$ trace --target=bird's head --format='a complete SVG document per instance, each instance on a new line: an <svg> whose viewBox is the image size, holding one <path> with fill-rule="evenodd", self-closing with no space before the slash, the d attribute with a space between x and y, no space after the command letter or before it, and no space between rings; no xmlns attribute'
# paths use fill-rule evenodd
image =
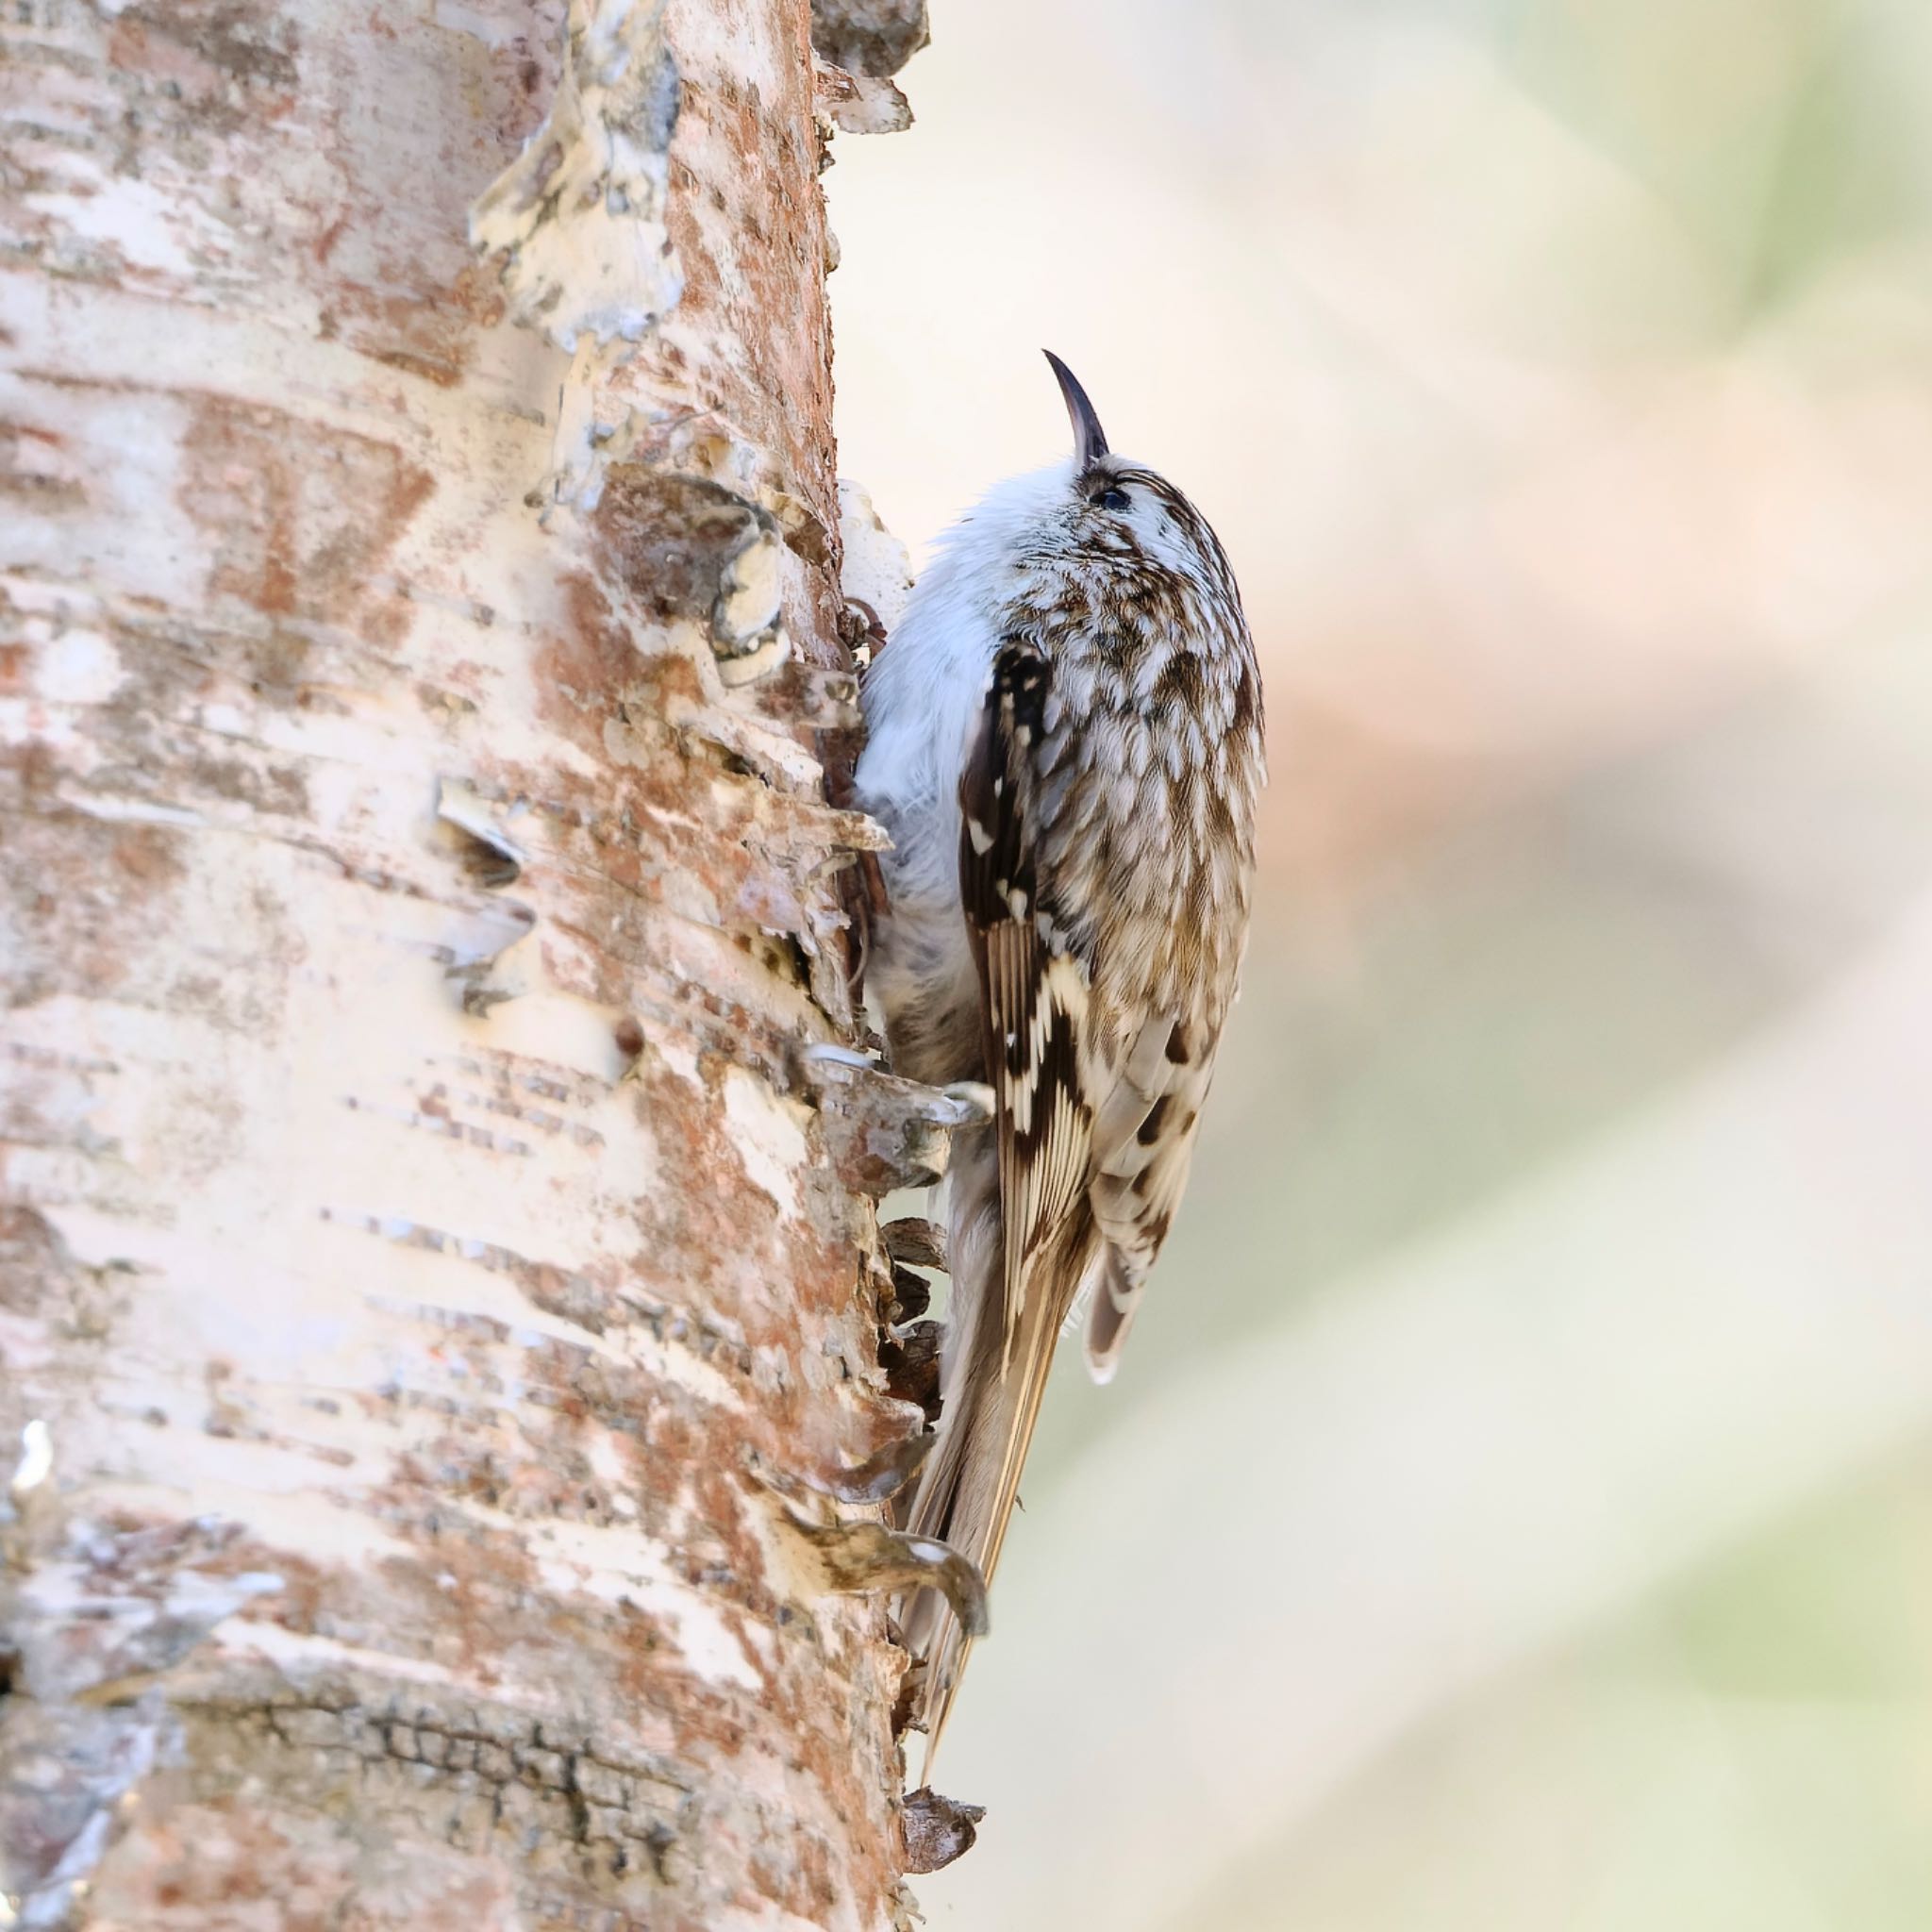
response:
<svg viewBox="0 0 1932 1932"><path fill-rule="evenodd" d="M1116 559L1122 567L1164 569L1235 595L1228 563L1213 532L1187 497L1160 474L1111 450L1091 397L1070 368L1052 351L1043 351L1060 387L1074 435L1074 458L1057 499L1045 506L1048 524L1058 540L1071 545L1082 559L1103 567Z"/></svg>

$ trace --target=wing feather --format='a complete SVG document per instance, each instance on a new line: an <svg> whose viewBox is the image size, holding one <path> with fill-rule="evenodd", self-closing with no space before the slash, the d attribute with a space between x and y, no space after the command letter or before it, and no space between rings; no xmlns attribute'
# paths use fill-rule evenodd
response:
<svg viewBox="0 0 1932 1932"><path fill-rule="evenodd" d="M1099 1381L1110 1380L1139 1305L1141 1295L1185 1192L1200 1114L1211 1078L1211 1053L1193 1052L1194 1037L1167 1013L1146 1023L1124 1055L1119 1073L1100 1106L1092 1141L1090 1202L1106 1248L1095 1267L1086 1336L1089 1371Z"/></svg>
<svg viewBox="0 0 1932 1932"><path fill-rule="evenodd" d="M1073 946L1038 858L1036 837L1050 666L1036 645L1014 638L1002 646L961 781L960 881L963 908L981 983L984 1066L995 1096L993 1160L998 1196L996 1248L983 1280L970 1285L976 1306L961 1331L966 1355L942 1424L947 1432L915 1507L915 1526L952 1544L991 1580L1013 1508L1058 1335L1097 1241L1089 1201L1093 1121L1089 1076L1091 984L1088 963ZM927 1652L928 1770L971 1645L949 1612L941 1612Z"/></svg>
<svg viewBox="0 0 1932 1932"><path fill-rule="evenodd" d="M1014 1341L1027 1311L1029 1264L1077 1205L1087 1180L1092 1121L1082 1074L1091 986L1087 964L1069 947L1038 864L1034 823L1050 671L1045 656L1024 640L1009 640L997 658L980 726L962 775L961 889L963 906L980 971L986 1066L995 1095L1002 1223L1002 1378L1012 1370Z"/></svg>

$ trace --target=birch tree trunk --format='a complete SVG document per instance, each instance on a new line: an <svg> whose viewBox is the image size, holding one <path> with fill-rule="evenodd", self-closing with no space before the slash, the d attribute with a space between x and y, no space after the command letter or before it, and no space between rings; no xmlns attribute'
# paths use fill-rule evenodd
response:
<svg viewBox="0 0 1932 1932"><path fill-rule="evenodd" d="M894 1701L903 1664L875 1595L877 1515L821 1493L919 1424L879 1374L876 1191L939 1158L936 1103L809 1056L855 1030L835 873L873 834L826 800L815 733L851 724L825 304L821 116L891 127L904 105L878 77L814 70L805 0L474 0L350 8L322 0L23 0L7 8L0 325L0 696L7 1030L0 1237L0 1924L137 1932L882 1925L904 1913ZM839 25L860 69L918 44L910 12Z"/></svg>

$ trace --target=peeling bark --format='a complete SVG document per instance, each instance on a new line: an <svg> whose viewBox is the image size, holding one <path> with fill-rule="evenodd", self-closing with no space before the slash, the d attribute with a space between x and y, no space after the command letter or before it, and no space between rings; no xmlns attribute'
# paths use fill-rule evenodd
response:
<svg viewBox="0 0 1932 1932"><path fill-rule="evenodd" d="M832 65L867 76L886 76L897 73L929 40L926 0L812 0L813 42L820 54Z"/></svg>
<svg viewBox="0 0 1932 1932"><path fill-rule="evenodd" d="M937 1795L925 1786L907 1797L902 1819L907 1851L907 1870L915 1873L927 1873L944 1868L970 1850L975 1841L977 1826L984 1817L984 1807L961 1803Z"/></svg>
<svg viewBox="0 0 1932 1932"><path fill-rule="evenodd" d="M815 62L804 0L458 0L405 15L302 0L25 0L5 21L0 353L0 931L8 998L0 1144L0 1916L30 1928L873 1927L903 1921L908 1854L891 1717L905 1662L868 1581L907 1575L918 1553L870 1548L921 1411L891 1394L876 1352L879 1314L904 1315L871 1198L903 1170L932 1171L967 1100L905 1091L861 1067L840 875L879 833L828 797L824 759L855 724L850 658L904 575L858 503L871 591L850 610L841 592L820 172L827 125L897 125L879 20L845 46L860 75Z"/></svg>

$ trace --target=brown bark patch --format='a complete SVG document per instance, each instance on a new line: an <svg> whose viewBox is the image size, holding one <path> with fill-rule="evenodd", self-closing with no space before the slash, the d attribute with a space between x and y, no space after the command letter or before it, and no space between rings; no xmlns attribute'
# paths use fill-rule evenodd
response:
<svg viewBox="0 0 1932 1932"><path fill-rule="evenodd" d="M662 1166L658 1182L639 1204L638 1215L644 1244L638 1259L647 1267L653 1255L684 1254L717 1257L717 1279L742 1275L764 1281L785 1278L797 1264L790 1247L799 1230L779 1228L776 1202L755 1221L744 1211L747 1201L770 1200L757 1188L723 1124L726 1115L721 1094L696 1106L684 1080L646 1057L635 1077L639 1118L651 1128ZM714 1086L724 1070L711 1056L700 1060L700 1076ZM748 1343L788 1339L746 1326ZM741 1317L754 1312L748 1293L735 1312Z"/></svg>
<svg viewBox="0 0 1932 1932"><path fill-rule="evenodd" d="M0 1201L0 1307L20 1316L42 1313L47 1305L70 1300L79 1267L58 1231L42 1213L28 1207Z"/></svg>
<svg viewBox="0 0 1932 1932"><path fill-rule="evenodd" d="M131 8L119 14L108 47L113 68L179 88L183 93L210 107L232 87L292 92L298 83L299 29L286 10L271 4L252 5L245 0L171 0L171 4ZM230 108L238 124L244 109L236 102Z"/></svg>
<svg viewBox="0 0 1932 1932"><path fill-rule="evenodd" d="M0 878L15 919L4 995L7 1005L27 1006L58 992L91 998L125 996L140 972L146 934L168 920L170 905L187 874L181 833L156 826L82 824L58 817L16 816L0 846ZM151 989L141 989L143 1004L154 996ZM132 907L142 908L140 919L128 917Z"/></svg>
<svg viewBox="0 0 1932 1932"><path fill-rule="evenodd" d="M659 472L642 464L612 465L593 525L601 563L612 579L626 586L643 612L660 625L681 617L706 624L720 593L724 567L758 528L757 512L737 494L704 478Z"/></svg>
<svg viewBox="0 0 1932 1932"><path fill-rule="evenodd" d="M498 323L505 309L502 295L485 270L468 264L451 278L441 282L425 276L420 268L399 263L395 271L405 285L399 291L344 279L327 285L319 328L324 340L338 340L360 355L444 388L455 388L466 374L479 330Z"/></svg>
<svg viewBox="0 0 1932 1932"><path fill-rule="evenodd" d="M312 424L268 408L205 395L183 439L183 476L176 495L181 508L205 532L212 558L210 591L271 617L291 617L358 628L384 642L393 642L408 626L407 604L371 591L367 581L432 492L435 477L390 444L347 430Z"/></svg>
<svg viewBox="0 0 1932 1932"><path fill-rule="evenodd" d="M21 514L49 515L86 508L89 502L83 464L64 462L65 439L36 425L0 421L0 501L10 501Z"/></svg>
<svg viewBox="0 0 1932 1932"><path fill-rule="evenodd" d="M564 585L570 622L565 628L540 650L535 667L538 708L542 717L564 727L577 742L602 752L605 724L628 693L636 693L646 672L637 635L618 612L603 586L588 575L575 573ZM694 669L679 659L658 660L653 671L661 691L680 691L695 703L703 697Z"/></svg>

